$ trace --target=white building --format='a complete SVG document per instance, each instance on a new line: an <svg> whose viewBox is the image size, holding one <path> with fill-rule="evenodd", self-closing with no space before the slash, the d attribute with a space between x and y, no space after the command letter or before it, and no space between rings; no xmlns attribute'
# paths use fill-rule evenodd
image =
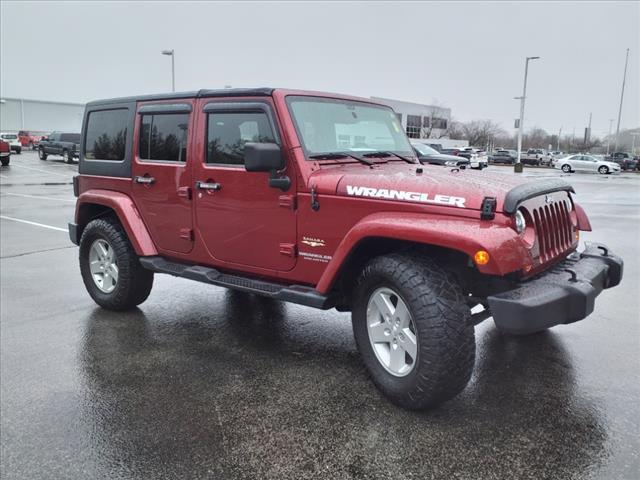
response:
<svg viewBox="0 0 640 480"><path fill-rule="evenodd" d="M372 99L389 106L396 112L400 121L407 134L411 138L439 138L446 135L446 131L451 119L451 109L432 105L428 105L384 98L376 97L371 97Z"/></svg>
<svg viewBox="0 0 640 480"><path fill-rule="evenodd" d="M80 132L85 106L84 104L2 97L0 101L0 129L4 132L17 132L21 130L48 133L53 131Z"/></svg>

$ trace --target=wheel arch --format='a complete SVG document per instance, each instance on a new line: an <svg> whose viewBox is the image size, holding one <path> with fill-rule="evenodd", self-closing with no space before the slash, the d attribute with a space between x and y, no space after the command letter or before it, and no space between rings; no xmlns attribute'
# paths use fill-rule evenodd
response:
<svg viewBox="0 0 640 480"><path fill-rule="evenodd" d="M320 279L316 287L319 292L326 293L343 285L352 285L353 277L367 260L380 255L419 247L427 255L432 255L456 264L468 265L470 260L478 250L486 250L490 257L489 263L477 267L480 273L502 275L512 272L522 267L523 259L530 258L530 254L512 228L488 224L477 219L445 217L426 214L407 214L395 212L370 215L357 224L345 235Z"/></svg>
<svg viewBox="0 0 640 480"><path fill-rule="evenodd" d="M115 216L123 227L136 253L141 256L150 256L158 254L156 247L133 201L128 195L118 192L99 190L92 190L81 193L76 206L75 219L79 238L87 224L94 219L110 215Z"/></svg>

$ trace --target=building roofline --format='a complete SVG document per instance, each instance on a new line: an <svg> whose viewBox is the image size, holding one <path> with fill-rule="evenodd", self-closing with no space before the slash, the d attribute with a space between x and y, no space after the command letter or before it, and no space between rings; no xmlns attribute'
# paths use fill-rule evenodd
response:
<svg viewBox="0 0 640 480"><path fill-rule="evenodd" d="M33 102L51 104L62 105L66 105L79 106L84 107L85 105L84 103L66 102L60 101L46 100L42 100L26 98L10 97L6 96L2 96L0 99L3 101L10 100L14 101Z"/></svg>

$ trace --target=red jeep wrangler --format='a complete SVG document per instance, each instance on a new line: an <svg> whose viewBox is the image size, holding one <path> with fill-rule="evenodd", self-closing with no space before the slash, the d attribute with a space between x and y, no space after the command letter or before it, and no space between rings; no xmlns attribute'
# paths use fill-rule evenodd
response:
<svg viewBox="0 0 640 480"><path fill-rule="evenodd" d="M330 94L272 89L214 90L94 101L86 106L78 175L73 181L77 202L75 222L69 225L70 239L79 246L80 271L90 296L105 309L122 310L135 307L149 296L155 273L164 273L313 307L351 311L356 343L376 385L394 402L411 410L429 407L451 398L463 389L471 376L475 354L474 324L491 316L500 330L524 335L583 319L593 311L595 296L620 282L624 262L603 245L592 245L577 253L579 230L591 230L586 214L572 199L572 187L556 178L533 181L499 174L419 164L393 110L370 100ZM481 303L485 310L472 316L471 308Z"/></svg>

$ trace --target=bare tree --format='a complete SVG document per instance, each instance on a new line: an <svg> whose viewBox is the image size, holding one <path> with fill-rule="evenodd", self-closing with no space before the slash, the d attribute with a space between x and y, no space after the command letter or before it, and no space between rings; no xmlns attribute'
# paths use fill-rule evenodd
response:
<svg viewBox="0 0 640 480"><path fill-rule="evenodd" d="M506 135L506 133L499 123L487 119L482 120L475 120L462 123L461 126L462 135L464 139L468 140L470 145L487 148L492 144L496 138Z"/></svg>

